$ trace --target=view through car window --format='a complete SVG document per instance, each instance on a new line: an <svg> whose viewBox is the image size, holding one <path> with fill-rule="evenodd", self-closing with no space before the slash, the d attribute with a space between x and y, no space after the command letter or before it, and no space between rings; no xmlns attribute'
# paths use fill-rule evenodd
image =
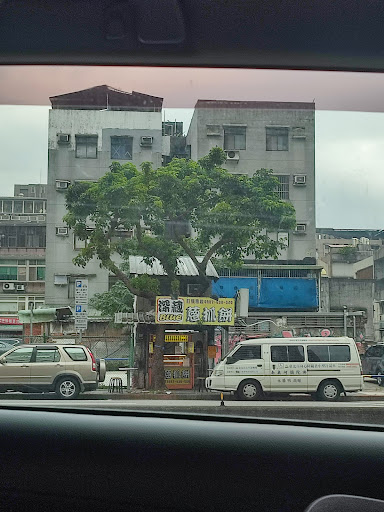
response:
<svg viewBox="0 0 384 512"><path fill-rule="evenodd" d="M290 418L366 422L363 408L384 406L384 258L381 202L384 124L381 103L382 75L326 72L204 69L5 66L0 69L0 167L2 178L0 213L0 403L34 405L157 410ZM379 413L375 422L384 423Z"/></svg>

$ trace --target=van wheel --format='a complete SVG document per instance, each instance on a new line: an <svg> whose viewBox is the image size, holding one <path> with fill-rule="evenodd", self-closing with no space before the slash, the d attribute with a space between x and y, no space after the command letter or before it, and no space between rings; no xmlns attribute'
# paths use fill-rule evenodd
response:
<svg viewBox="0 0 384 512"><path fill-rule="evenodd" d="M68 376L69 377L64 377L58 380L55 389L56 395L61 399L75 399L79 395L80 391L80 386L78 381L76 378Z"/></svg>
<svg viewBox="0 0 384 512"><path fill-rule="evenodd" d="M324 381L319 385L317 393L317 399L322 401L326 401L330 402L334 401L338 401L341 393L343 391L341 386L339 382L332 380L327 380L329 381Z"/></svg>
<svg viewBox="0 0 384 512"><path fill-rule="evenodd" d="M249 401L261 399L263 394L262 389L260 385L257 381L251 379L242 382L239 386L237 392L237 396L240 400L244 400Z"/></svg>

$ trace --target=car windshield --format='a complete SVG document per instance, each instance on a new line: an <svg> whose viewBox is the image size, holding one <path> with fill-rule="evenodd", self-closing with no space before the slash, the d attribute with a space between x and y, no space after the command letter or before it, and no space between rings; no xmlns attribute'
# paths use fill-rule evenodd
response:
<svg viewBox="0 0 384 512"><path fill-rule="evenodd" d="M384 404L384 256L382 210L384 118L380 100L384 77L378 74L263 70L96 67L2 66L0 93L0 167L3 185L0 200L0 365L0 403L17 404L23 391L32 408L44 397L44 405L156 410L369 423L384 423L366 410Z"/></svg>

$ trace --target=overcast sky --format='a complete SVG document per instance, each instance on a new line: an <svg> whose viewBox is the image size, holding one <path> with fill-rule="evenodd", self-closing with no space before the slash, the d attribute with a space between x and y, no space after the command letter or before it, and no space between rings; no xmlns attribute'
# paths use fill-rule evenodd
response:
<svg viewBox="0 0 384 512"><path fill-rule="evenodd" d="M127 91L137 91L163 97L166 116L170 120L178 119L188 124L196 99L267 100L276 101L316 101L316 202L318 227L361 228L383 228L382 197L384 189L384 102L383 97L384 75L358 73L215 69L84 67L5 67L0 67L0 153L1 195L13 195L13 183L31 183L46 182L47 168L47 137L49 97L98 85L105 84Z"/></svg>

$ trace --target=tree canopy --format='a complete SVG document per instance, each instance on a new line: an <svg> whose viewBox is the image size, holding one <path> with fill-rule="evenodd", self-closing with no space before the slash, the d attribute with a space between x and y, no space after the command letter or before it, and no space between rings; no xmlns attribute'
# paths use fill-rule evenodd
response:
<svg viewBox="0 0 384 512"><path fill-rule="evenodd" d="M101 265L122 281L132 294L152 298L159 292L157 279L147 276L130 278L128 265L129 255L141 255L148 264L158 258L168 277L169 293L177 293L179 288L177 276L177 257L187 255L194 261L199 273L199 279L205 291L210 284L206 276L206 266L213 256L231 266L239 265L246 256L252 255L256 261L267 257L276 258L284 244L269 237L267 232L286 231L295 226L295 214L293 206L288 202L280 200L276 190L278 182L271 170L262 169L256 170L253 176L236 175L221 167L226 157L222 149L215 147L209 154L198 161L174 158L168 165L155 169L147 161L138 169L134 164L113 162L109 171L96 182L77 182L69 188L66 198L68 212L64 219L68 225L80 239L86 240L86 246L73 261L83 267L93 258L97 258Z"/></svg>

